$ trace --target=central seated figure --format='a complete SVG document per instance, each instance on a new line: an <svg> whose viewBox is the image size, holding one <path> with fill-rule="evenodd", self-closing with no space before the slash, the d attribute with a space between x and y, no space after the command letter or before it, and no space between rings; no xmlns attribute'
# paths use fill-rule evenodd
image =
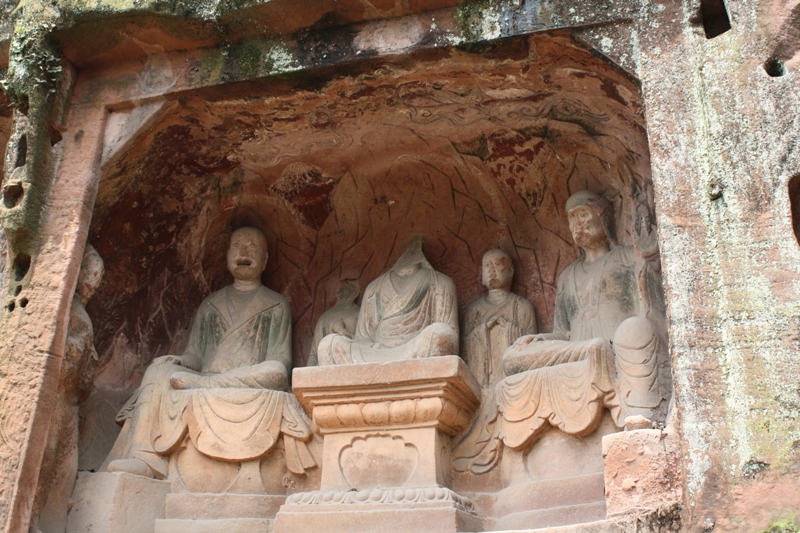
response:
<svg viewBox="0 0 800 533"><path fill-rule="evenodd" d="M450 278L434 270L423 254L421 238L414 238L404 253L392 268L369 284L363 298L354 339L335 334L327 335L318 346L319 365L354 364L372 362L384 362L444 355L458 354L459 346L457 300L455 284Z"/></svg>

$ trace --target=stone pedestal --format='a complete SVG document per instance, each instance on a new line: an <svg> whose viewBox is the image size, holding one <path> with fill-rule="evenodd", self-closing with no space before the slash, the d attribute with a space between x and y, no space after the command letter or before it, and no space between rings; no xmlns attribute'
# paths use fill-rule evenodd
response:
<svg viewBox="0 0 800 533"><path fill-rule="evenodd" d="M391 531L395 533L423 531L447 533L481 530L480 520L472 513L472 503L451 490L451 436L464 429L479 404L480 387L461 359L455 356L384 363L294 369L293 389L324 437L321 490L295 494L289 497L276 517L275 532L316 531L322 533Z"/></svg>
<svg viewBox="0 0 800 533"><path fill-rule="evenodd" d="M156 521L155 533L233 533L265 533L272 530L275 515L286 498L278 495L242 494L181 493L167 495L165 518Z"/></svg>
<svg viewBox="0 0 800 533"><path fill-rule="evenodd" d="M122 533L153 533L156 520L164 518L166 497L170 489L170 483L124 473L87 473L81 472L78 476L73 496L74 503L67 520L67 533L107 532Z"/></svg>
<svg viewBox="0 0 800 533"><path fill-rule="evenodd" d="M655 508L664 507L673 502L681 502L682 490L680 483L680 441L674 429L669 428L665 430L651 429L642 429L611 434L603 438L603 445L605 492L609 516L623 514L643 508Z"/></svg>

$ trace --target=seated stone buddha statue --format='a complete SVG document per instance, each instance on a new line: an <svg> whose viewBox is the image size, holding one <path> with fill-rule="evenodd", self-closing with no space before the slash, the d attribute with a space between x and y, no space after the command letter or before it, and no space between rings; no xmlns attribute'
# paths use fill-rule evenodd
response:
<svg viewBox="0 0 800 533"><path fill-rule="evenodd" d="M415 238L393 267L368 285L362 300L356 330L352 339L342 335L332 334L325 337L318 346L319 366L393 361L442 355L458 355L459 342L457 301L455 284L450 278L434 270L423 254L421 238Z"/></svg>
<svg viewBox="0 0 800 533"><path fill-rule="evenodd" d="M267 242L263 233L256 228L244 227L233 232L227 255L227 266L234 279L233 284L208 296L201 304L195 316L187 348L182 355L167 355L155 358L144 374L141 384L117 416L117 421L124 425L106 462L106 469L164 479L167 474L168 455L179 446L187 432L200 452L211 457L226 460L249 460L267 453L275 444L280 433L289 438L307 441L312 437L298 405L288 392L288 376L291 369L291 311L286 299L262 285L261 277L268 260ZM296 450L297 446L287 446L287 450ZM304 462L309 463L307 454L303 454Z"/></svg>
<svg viewBox="0 0 800 533"><path fill-rule="evenodd" d="M480 419L457 449L456 469L484 472L497 464L501 444L517 450L527 447L552 425L568 434L580 436L591 434L600 424L605 408L610 410L617 427L623 427L627 418L639 415L651 421L664 415L668 393L658 374L666 355L663 341L665 318L657 243L648 215L637 213L636 248L616 243L610 204L602 197L590 191L582 191L570 196L566 205L570 231L580 251L580 257L562 272L558 279L553 332L522 336L502 354L503 368L508 377L496 385L492 398L484 406Z"/></svg>

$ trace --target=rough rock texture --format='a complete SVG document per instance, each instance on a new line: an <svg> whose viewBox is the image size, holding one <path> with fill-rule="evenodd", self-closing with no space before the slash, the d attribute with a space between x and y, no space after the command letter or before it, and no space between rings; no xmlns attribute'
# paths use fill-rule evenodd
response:
<svg viewBox="0 0 800 533"><path fill-rule="evenodd" d="M212 265L228 224L255 216L246 195L271 214L255 221L274 227L272 255L284 265L265 280L291 297L300 338L331 302L337 276L368 280L393 259L392 240L370 240L366 227L394 236L397 216L430 228L430 212L443 219L426 250L435 267L455 279L463 303L479 294L478 265L484 246L514 246L519 292L534 301L542 330L549 326L553 277L575 256L563 223L545 224L567 190L557 191L576 167L579 186L598 172L601 180L587 184L625 198L632 192L618 184L652 180L670 319L685 514L681 523L676 509L625 520L627 530L757 531L798 512L800 330L800 251L793 227L790 182L800 167L800 102L796 89L798 9L794 0L726 1L727 13L699 8L716 2L596 0L579 5L565 0L470 0L463 2L320 1L311 11L290 0L235 2L23 1L14 18L0 22L0 66L12 65L11 97L29 97L35 128L28 173L38 205L20 215L30 234L30 267L5 269L0 352L0 520L8 531L26 531L66 337L66 319L86 237L102 251L121 304L113 292L99 293L91 312L98 331L105 323L105 356L114 342L122 346L104 374L107 390L134 387L139 370L152 357L179 345L195 300L226 282ZM73 88L68 117L44 109L42 88L23 66L55 67L56 41L67 61L62 87ZM569 32L514 41L514 35L564 28L640 80L640 87L598 57L575 45ZM543 112L535 96L550 91L582 103ZM36 45L37 54L7 53L12 24L21 30L14 43ZM143 291L165 296L163 308L142 306ZM357 184L372 185L361 203L347 199ZM393 183L417 192L415 203L395 196ZM16 222L3 219L10 243L19 243ZM709 40L709 29L725 26L724 14L732 29ZM378 124L392 133L382 138L368 124ZM363 236L372 256L354 246ZM314 147L304 154L278 147ZM306 345L295 352L297 363L308 353ZM539 252L552 246L557 261ZM132 224L127 231L115 213ZM298 272L309 268L308 283Z"/></svg>
<svg viewBox="0 0 800 533"><path fill-rule="evenodd" d="M640 429L607 435L603 439L603 449L607 511L609 516L623 514L640 508L656 508L664 502L680 500L680 443L676 432L653 429Z"/></svg>

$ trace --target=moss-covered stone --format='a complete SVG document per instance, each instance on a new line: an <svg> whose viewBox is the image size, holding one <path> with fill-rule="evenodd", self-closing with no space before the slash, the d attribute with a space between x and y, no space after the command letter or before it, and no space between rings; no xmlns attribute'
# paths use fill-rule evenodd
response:
<svg viewBox="0 0 800 533"><path fill-rule="evenodd" d="M795 521L793 516L781 521L775 522L765 529L762 530L758 533L800 533L800 528Z"/></svg>
<svg viewBox="0 0 800 533"><path fill-rule="evenodd" d="M496 38L500 36L499 16L506 2L502 0L465 0L456 8L456 22L462 39L467 42L477 42Z"/></svg>

